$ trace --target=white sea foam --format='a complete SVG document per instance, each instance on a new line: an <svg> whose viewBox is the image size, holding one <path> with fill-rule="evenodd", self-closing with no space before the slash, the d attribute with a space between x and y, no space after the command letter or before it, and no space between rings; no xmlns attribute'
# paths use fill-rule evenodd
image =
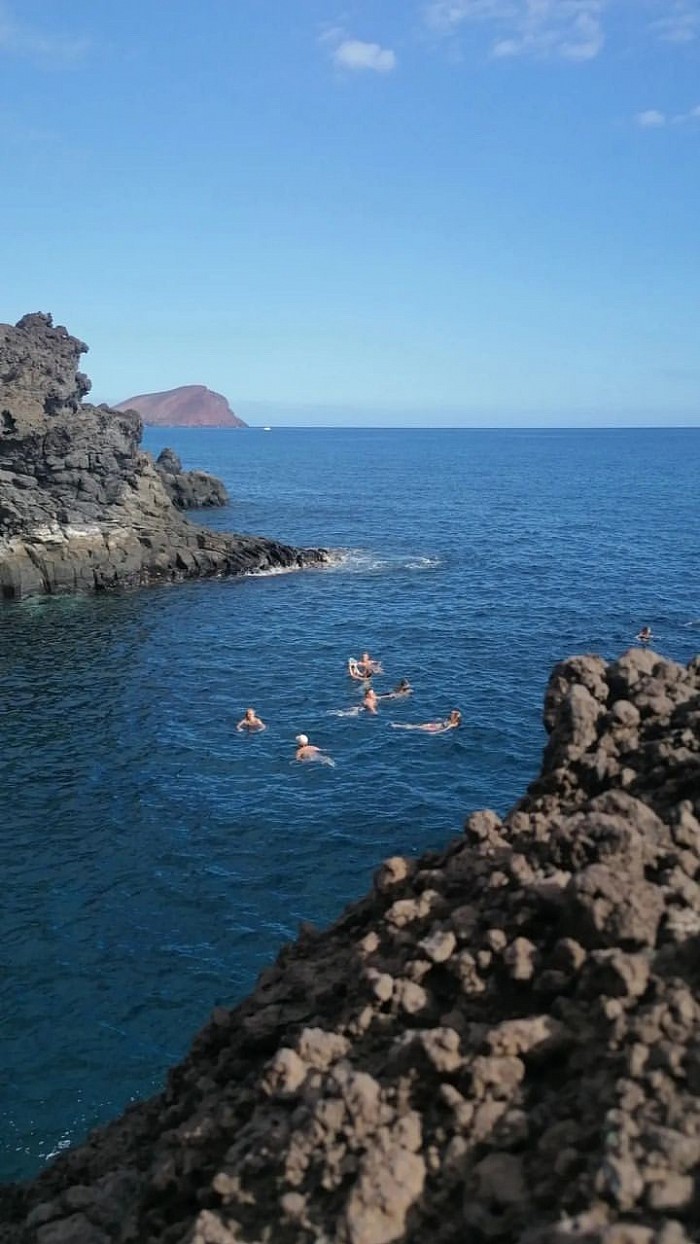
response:
<svg viewBox="0 0 700 1244"><path fill-rule="evenodd" d="M242 572L242 577L269 577L285 575L297 572L302 569L308 569L312 567L303 567L296 564L289 566L272 567Z"/></svg>
<svg viewBox="0 0 700 1244"><path fill-rule="evenodd" d="M413 555L405 556L395 555L389 556L367 549L359 548L331 549L327 569L348 574L388 574L407 570L417 572L431 571L442 565L442 559L436 556Z"/></svg>

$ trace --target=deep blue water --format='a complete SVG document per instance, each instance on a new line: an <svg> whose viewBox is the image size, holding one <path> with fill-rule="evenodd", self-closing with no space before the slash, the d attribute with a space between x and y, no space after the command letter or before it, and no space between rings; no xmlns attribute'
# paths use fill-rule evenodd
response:
<svg viewBox="0 0 700 1244"><path fill-rule="evenodd" d="M0 1178L30 1175L52 1153L162 1083L165 1067L180 1057L214 1005L239 1000L302 919L326 923L365 889L377 862L391 853L417 853L460 832L467 811L483 805L505 811L536 772L543 741L539 710L551 662L582 650L613 656L628 646L642 623L652 625L661 652L686 662L700 646L699 524L700 430L599 431L321 430L249 431L151 430L148 447L175 446L185 461L223 475L233 496L229 510L204 516L212 525L353 550L337 568L291 575L187 584L110 598L30 602L0 610L2 850L0 1089ZM359 698L343 672L346 658L366 647L383 659L387 673L378 690L407 675L417 690L412 700L383 706L378 719L332 716ZM390 730L388 720L422 721L455 707L465 715L461 731L435 738ZM303 730L334 755L337 768L292 765L294 734ZM233 725L251 703L270 725L264 735L237 736Z"/></svg>

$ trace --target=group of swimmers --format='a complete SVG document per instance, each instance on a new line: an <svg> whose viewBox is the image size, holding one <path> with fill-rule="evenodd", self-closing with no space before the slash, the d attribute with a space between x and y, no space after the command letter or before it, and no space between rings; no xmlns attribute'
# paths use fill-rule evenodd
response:
<svg viewBox="0 0 700 1244"><path fill-rule="evenodd" d="M360 658L348 658L347 671L351 679L362 684L363 695L362 704L346 710L340 710L339 716L358 715L364 711L376 715L380 701L406 698L414 692L407 678L402 678L392 691L379 694L375 691L371 681L374 675L384 673L381 663L372 658L368 652L364 652ZM461 722L461 712L454 708L446 718L422 723L390 723L393 728L436 734L442 734L459 726ZM335 763L324 750L310 743L307 734L298 734L295 739L296 745L295 762L317 761L331 766ZM260 732L267 728L253 707L246 709L244 717L238 722L236 728L238 732Z"/></svg>
<svg viewBox="0 0 700 1244"><path fill-rule="evenodd" d="M352 680L361 684L363 695L361 705L338 711L339 716L356 716L364 712L377 714L380 701L406 698L414 692L407 678L402 678L392 691L377 693L372 684L372 677L383 673L383 666L366 651L358 658L348 658L347 673ZM461 725L461 710L453 709L446 718L420 723L400 723L392 721L390 725L395 729L423 732L433 734L442 734ZM294 759L299 762L316 761L334 766L332 758L322 749L310 743L307 734L300 734L295 737L296 750ZM260 732L267 728L253 707L247 709L244 716L237 724L236 729L240 732ZM646 645L652 640L653 636L650 626L643 626L635 638L637 642Z"/></svg>

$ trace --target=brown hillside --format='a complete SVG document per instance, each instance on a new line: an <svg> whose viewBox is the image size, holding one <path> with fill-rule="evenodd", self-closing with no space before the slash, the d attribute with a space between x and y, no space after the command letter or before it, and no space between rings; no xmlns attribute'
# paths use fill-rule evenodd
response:
<svg viewBox="0 0 700 1244"><path fill-rule="evenodd" d="M118 404L115 409L122 411L136 409L146 424L164 426L187 426L242 427L247 426L232 410L226 398L202 385L189 385L158 393L138 395Z"/></svg>

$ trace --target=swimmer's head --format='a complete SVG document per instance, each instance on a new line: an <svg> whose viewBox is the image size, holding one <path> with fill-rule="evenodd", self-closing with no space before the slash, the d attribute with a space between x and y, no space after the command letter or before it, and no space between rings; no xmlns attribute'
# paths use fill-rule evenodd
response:
<svg viewBox="0 0 700 1244"><path fill-rule="evenodd" d="M458 724L461 722L461 712L457 709L453 709L450 714L450 720Z"/></svg>
<svg viewBox="0 0 700 1244"><path fill-rule="evenodd" d="M304 734L300 734L296 736L295 742L300 746L307 746L309 742L308 737Z"/></svg>

